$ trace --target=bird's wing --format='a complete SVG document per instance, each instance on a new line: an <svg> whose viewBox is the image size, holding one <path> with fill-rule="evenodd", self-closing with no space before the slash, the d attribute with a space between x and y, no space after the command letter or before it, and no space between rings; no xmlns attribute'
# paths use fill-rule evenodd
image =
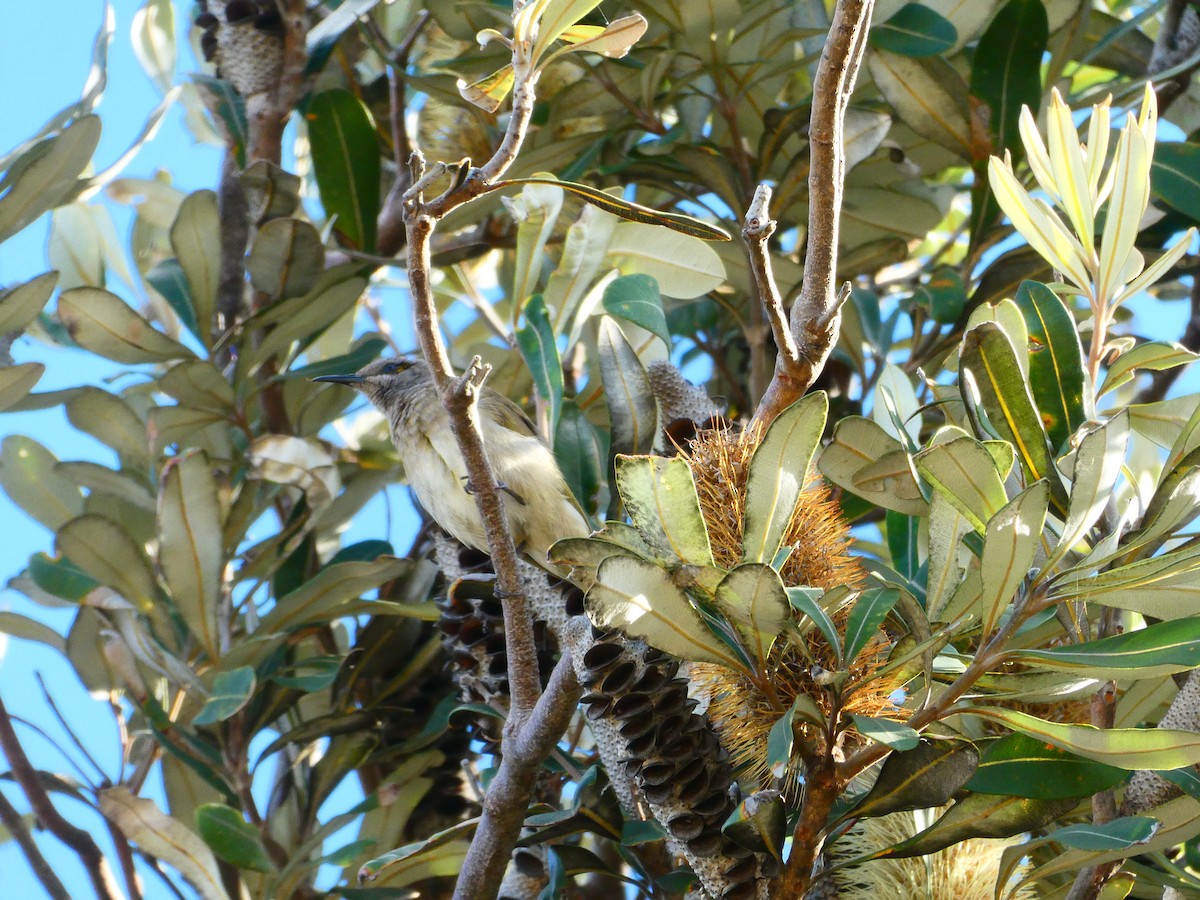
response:
<svg viewBox="0 0 1200 900"><path fill-rule="evenodd" d="M489 412L494 413L497 422L502 426L521 435L531 437L538 437L536 427L532 421L520 407L507 397L500 393L489 389L485 389L485 395L480 399L488 402Z"/></svg>

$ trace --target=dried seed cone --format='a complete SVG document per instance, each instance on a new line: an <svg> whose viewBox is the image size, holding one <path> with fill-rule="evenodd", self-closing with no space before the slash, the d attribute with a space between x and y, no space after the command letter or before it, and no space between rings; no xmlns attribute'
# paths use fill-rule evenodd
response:
<svg viewBox="0 0 1200 900"><path fill-rule="evenodd" d="M677 367L668 360L658 360L647 365L647 372L653 393L658 402L664 424L679 419L687 419L697 422L704 422L723 413L723 408L710 398L705 388L688 382Z"/></svg>
<svg viewBox="0 0 1200 900"><path fill-rule="evenodd" d="M221 78L230 82L239 94L245 97L271 90L280 77L284 45L282 21L275 0L208 0L202 5L197 24L203 29L201 44L206 59L216 64Z"/></svg>
<svg viewBox="0 0 1200 900"><path fill-rule="evenodd" d="M546 848L540 844L526 848L517 848L513 853L496 900L537 900L549 882L546 860Z"/></svg>
<svg viewBox="0 0 1200 900"><path fill-rule="evenodd" d="M439 531L434 538L437 561L450 586L438 604L442 613L438 625L443 635L443 643L463 701L473 703L496 703L502 707L507 705L508 689L507 660L502 603L495 593L495 576L491 571L489 558L460 544ZM552 669L557 652L557 641L543 619L535 619L534 626L540 671L544 685ZM487 744L486 750L496 750L501 739L502 721L488 716L479 716L476 723L477 736Z"/></svg>
<svg viewBox="0 0 1200 900"><path fill-rule="evenodd" d="M767 879L774 875L773 860L761 858L723 835L721 827L735 805L729 791L734 779L728 758L703 716L694 713L696 702L688 697L688 681L679 675L678 661L616 633L593 636L591 626L582 617L570 623L567 639L571 646L587 648L572 655L576 673L585 690L581 703L597 737L597 743L620 796L620 776L631 778L639 794L671 837L673 846L684 855L710 895L717 898L765 898ZM624 805L633 798L621 797Z"/></svg>

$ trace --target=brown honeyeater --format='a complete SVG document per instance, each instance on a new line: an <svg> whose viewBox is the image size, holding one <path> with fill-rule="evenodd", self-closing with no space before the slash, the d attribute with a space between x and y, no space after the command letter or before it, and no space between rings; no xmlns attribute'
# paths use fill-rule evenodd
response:
<svg viewBox="0 0 1200 900"><path fill-rule="evenodd" d="M488 553L486 533L468 486L466 467L436 385L425 361L402 357L376 360L352 375L326 375L312 380L349 385L361 391L388 419L392 440L404 465L409 484L422 508L449 534L465 545ZM591 534L587 521L565 481L552 452L539 440L533 423L514 402L485 386L478 399L478 414L484 447L494 474L501 488L501 497L515 544L537 565L553 570L546 557L550 546L559 539Z"/></svg>

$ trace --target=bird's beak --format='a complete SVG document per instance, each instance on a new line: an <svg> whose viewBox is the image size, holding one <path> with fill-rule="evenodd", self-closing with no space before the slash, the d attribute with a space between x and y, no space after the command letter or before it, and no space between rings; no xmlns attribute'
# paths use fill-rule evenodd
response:
<svg viewBox="0 0 1200 900"><path fill-rule="evenodd" d="M352 386L356 386L362 383L364 379L361 375L353 374L345 374L343 375L328 375L320 376L310 379L314 382L325 382L342 384Z"/></svg>

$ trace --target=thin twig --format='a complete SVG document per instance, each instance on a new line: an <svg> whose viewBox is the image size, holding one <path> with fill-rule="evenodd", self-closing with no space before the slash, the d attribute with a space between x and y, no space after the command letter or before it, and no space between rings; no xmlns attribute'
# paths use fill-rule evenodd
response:
<svg viewBox="0 0 1200 900"><path fill-rule="evenodd" d="M101 781L108 780L108 776L73 730L59 709L45 682L40 671L34 674L44 699L60 725L83 756L91 765L98 775Z"/></svg>
<svg viewBox="0 0 1200 900"><path fill-rule="evenodd" d="M0 822L20 847L36 877L53 900L71 900L71 896L37 846L23 818L3 793L0 793Z"/></svg>
<svg viewBox="0 0 1200 900"><path fill-rule="evenodd" d="M755 423L766 424L806 391L820 373L836 341L840 325L840 304L848 293L835 291L839 218L841 210L845 170L843 139L845 114L863 56L874 0L838 0L815 80L808 136L810 149L808 234L802 290L790 313L790 330L799 354L793 359L782 353L777 357L774 376L754 415Z"/></svg>
<svg viewBox="0 0 1200 900"><path fill-rule="evenodd" d="M116 900L123 897L107 861L90 833L68 822L54 806L44 788L37 773L25 753L13 728L12 721L2 700L0 700L0 747L8 760L14 778L25 794L36 817L44 827L76 853L85 867L97 896L104 900Z"/></svg>

